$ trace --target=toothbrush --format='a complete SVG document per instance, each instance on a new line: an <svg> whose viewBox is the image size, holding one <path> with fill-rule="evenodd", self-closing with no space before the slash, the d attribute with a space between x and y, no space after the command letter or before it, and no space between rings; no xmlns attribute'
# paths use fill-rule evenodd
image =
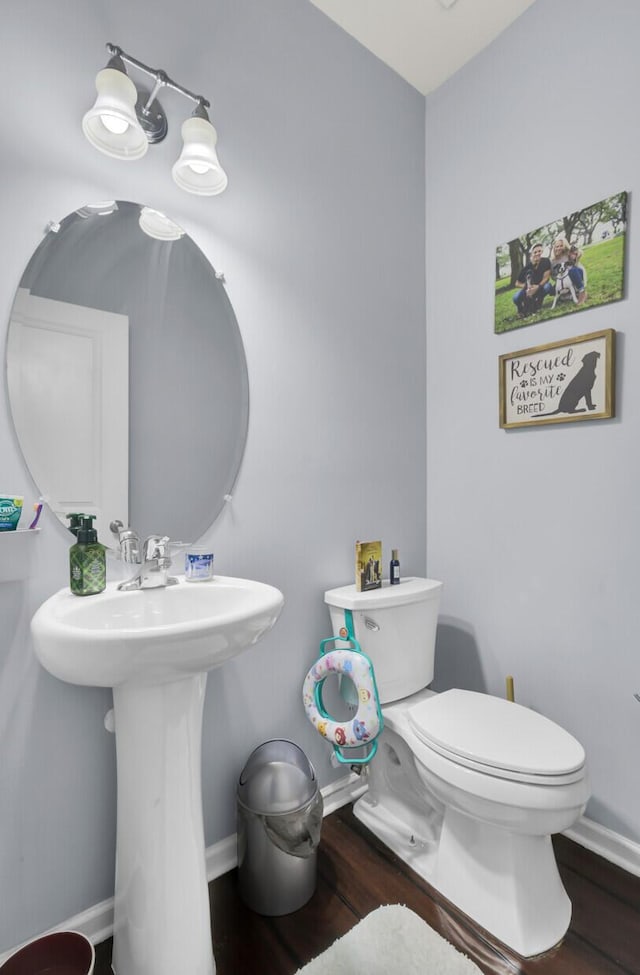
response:
<svg viewBox="0 0 640 975"><path fill-rule="evenodd" d="M34 529L36 528L42 511L43 505L42 500L33 504L35 514L31 523L29 526L29 529Z"/></svg>

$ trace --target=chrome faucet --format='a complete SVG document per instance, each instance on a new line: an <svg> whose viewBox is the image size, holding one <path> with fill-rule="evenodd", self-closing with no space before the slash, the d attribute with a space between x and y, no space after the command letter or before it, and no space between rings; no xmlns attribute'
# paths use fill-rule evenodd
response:
<svg viewBox="0 0 640 975"><path fill-rule="evenodd" d="M120 583L117 588L122 591L165 587L177 584L178 580L167 574L172 562L169 552L169 536L150 535L141 545L139 535L130 528L125 529L120 521L110 523L111 532L118 537L121 558L124 562L139 565L140 569L130 580Z"/></svg>
<svg viewBox="0 0 640 975"><path fill-rule="evenodd" d="M113 535L117 538L119 548L120 556L123 562L130 563L140 563L141 559L140 550L140 539L138 533L129 528L125 528L122 522L118 520L110 523L110 529Z"/></svg>

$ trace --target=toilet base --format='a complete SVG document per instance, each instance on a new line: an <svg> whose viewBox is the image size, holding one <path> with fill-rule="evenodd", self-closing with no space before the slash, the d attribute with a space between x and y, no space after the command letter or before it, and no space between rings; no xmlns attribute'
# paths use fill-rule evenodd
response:
<svg viewBox="0 0 640 975"><path fill-rule="evenodd" d="M388 802L389 796L373 798L366 792L354 805L354 815L411 868L480 926L523 957L531 957L549 950L561 941L569 926L571 915L571 903L560 880L550 836L529 836L510 832L470 818L450 808L446 810L441 830L433 829L427 818L428 807L421 820L409 806L405 816L397 799Z"/></svg>
<svg viewBox="0 0 640 975"><path fill-rule="evenodd" d="M533 836L508 831L471 818L449 807L445 816L434 873L429 882L460 909L493 935L524 957L536 956L555 947L565 935L571 919L571 904L560 878L550 836Z"/></svg>
<svg viewBox="0 0 640 975"><path fill-rule="evenodd" d="M424 815L421 822L417 815L411 816L408 810L400 811L400 815L395 814L386 803L375 802L372 798L370 792L366 792L355 803L353 807L354 816L360 821L390 849L416 872L430 883L435 868L438 846L437 839L425 830Z"/></svg>

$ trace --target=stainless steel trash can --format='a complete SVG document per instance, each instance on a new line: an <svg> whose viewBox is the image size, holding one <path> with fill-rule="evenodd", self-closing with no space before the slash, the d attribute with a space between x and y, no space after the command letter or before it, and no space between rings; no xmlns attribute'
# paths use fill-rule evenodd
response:
<svg viewBox="0 0 640 975"><path fill-rule="evenodd" d="M240 896L247 906L259 914L270 916L289 914L303 906L315 892L317 871L317 851L322 825L323 803L313 767L299 746L288 740L276 739L264 743L252 752L240 776L237 793L238 876Z"/></svg>

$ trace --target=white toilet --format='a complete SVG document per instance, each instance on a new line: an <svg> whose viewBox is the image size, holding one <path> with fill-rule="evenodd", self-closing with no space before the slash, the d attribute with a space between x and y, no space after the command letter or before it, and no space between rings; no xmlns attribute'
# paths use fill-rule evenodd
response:
<svg viewBox="0 0 640 975"><path fill-rule="evenodd" d="M572 907L559 877L550 835L568 828L581 816L590 793L583 747L568 732L535 711L490 695L456 689L437 694L427 689L433 678L436 627L442 582L410 577L391 587L386 581L381 589L359 592L351 585L325 592L335 636L350 629L373 664L384 720L378 751L369 766L369 790L354 804L355 815L406 863L483 928L526 958L550 949L561 940L569 925Z"/></svg>

